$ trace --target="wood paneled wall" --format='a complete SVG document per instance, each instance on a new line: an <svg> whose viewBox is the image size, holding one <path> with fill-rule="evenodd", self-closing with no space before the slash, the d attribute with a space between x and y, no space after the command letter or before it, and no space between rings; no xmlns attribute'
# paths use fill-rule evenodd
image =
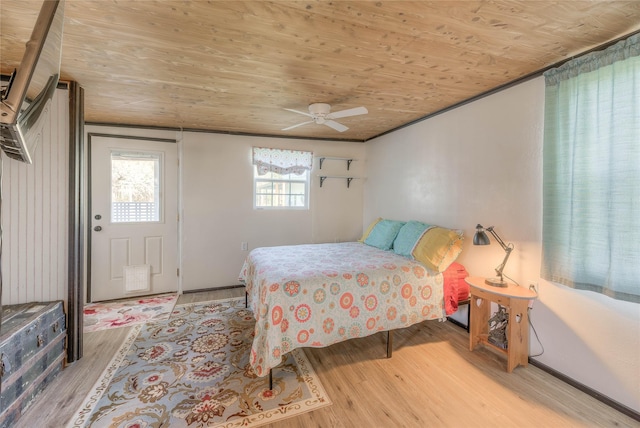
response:
<svg viewBox="0 0 640 428"><path fill-rule="evenodd" d="M39 141L33 156L34 162L30 165L10 159L2 153L2 200L1 204L2 234L2 301L3 305L42 301L67 300L68 238L69 121L69 109L68 90L58 89L40 124Z"/></svg>

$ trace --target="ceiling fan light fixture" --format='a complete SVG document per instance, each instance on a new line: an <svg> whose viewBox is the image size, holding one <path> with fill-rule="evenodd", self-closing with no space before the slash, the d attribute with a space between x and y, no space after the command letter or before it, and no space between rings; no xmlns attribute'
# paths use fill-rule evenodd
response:
<svg viewBox="0 0 640 428"><path fill-rule="evenodd" d="M313 103L308 106L309 112L313 115L319 115L325 116L329 114L331 109L330 105L326 103Z"/></svg>
<svg viewBox="0 0 640 428"><path fill-rule="evenodd" d="M326 103L313 103L308 105L309 114L297 110L285 108L285 110L311 117L313 120L294 125L283 129L283 131L289 130L309 123L314 123L328 126L339 132L343 132L350 129L332 119L367 114L368 110L364 107L358 107L331 113L331 106Z"/></svg>

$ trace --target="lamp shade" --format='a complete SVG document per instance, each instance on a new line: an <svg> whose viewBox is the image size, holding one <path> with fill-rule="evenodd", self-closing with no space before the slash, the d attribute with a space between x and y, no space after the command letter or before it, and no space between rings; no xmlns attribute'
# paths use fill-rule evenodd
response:
<svg viewBox="0 0 640 428"><path fill-rule="evenodd" d="M476 245L489 245L490 243L489 237L488 237L483 228L479 223L476 227L476 232L473 238L473 244Z"/></svg>

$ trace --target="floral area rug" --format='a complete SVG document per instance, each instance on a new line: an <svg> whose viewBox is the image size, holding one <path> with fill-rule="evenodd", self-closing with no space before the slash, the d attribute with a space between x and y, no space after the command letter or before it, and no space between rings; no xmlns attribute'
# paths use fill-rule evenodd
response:
<svg viewBox="0 0 640 428"><path fill-rule="evenodd" d="M258 378L250 368L249 359L255 322L252 312L244 308L244 298L176 306L169 320L147 323L136 326L67 427L253 427L290 417L331 404L302 349L286 355L283 363L273 370L273 390L269 390L268 377Z"/></svg>
<svg viewBox="0 0 640 428"><path fill-rule="evenodd" d="M176 293L171 294L160 295L124 301L91 303L84 306L84 323L83 332L90 332L113 328L132 326L152 320L157 320L168 319L177 301L178 297Z"/></svg>

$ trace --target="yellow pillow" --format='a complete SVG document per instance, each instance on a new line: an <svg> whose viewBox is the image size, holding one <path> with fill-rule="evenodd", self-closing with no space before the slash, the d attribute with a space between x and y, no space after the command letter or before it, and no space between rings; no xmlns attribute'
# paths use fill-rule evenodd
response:
<svg viewBox="0 0 640 428"><path fill-rule="evenodd" d="M443 272L450 264L454 262L462 250L462 243L463 239L462 232L437 226L435 226L426 230L418 240L412 251L413 258L422 263L430 269L439 272Z"/></svg>
<svg viewBox="0 0 640 428"><path fill-rule="evenodd" d="M382 219L383 218L379 217L371 223L363 235L358 241L359 242L363 243L371 232L377 223L381 221Z"/></svg>

